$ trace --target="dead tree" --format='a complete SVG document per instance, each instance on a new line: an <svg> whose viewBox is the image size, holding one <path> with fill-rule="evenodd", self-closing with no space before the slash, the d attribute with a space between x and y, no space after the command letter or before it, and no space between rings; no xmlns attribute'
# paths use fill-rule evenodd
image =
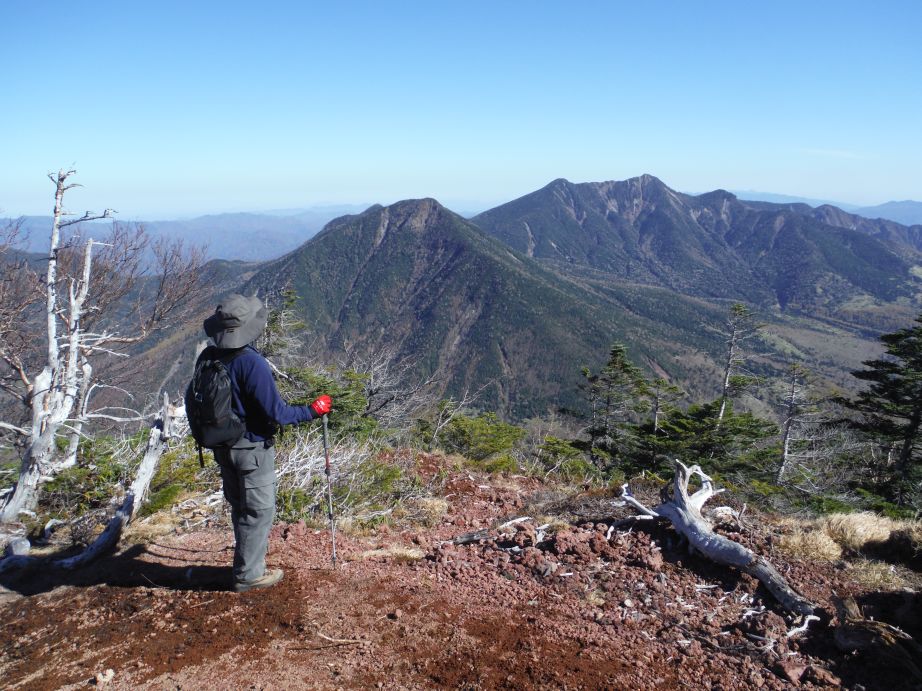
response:
<svg viewBox="0 0 922 691"><path fill-rule="evenodd" d="M16 521L21 513L33 511L38 502L41 485L72 463L74 455L59 456L55 440L65 434L83 435L83 425L90 420L103 418L116 421L141 419L135 411L92 410L89 403L95 381L94 360L100 357L125 356L123 348L138 342L160 327L185 304L197 278L201 252L184 252L180 244L159 243L152 247L158 276L142 286L142 257L150 245L143 232L115 225L106 243L89 238L81 246L62 243L62 230L77 223L109 217L111 210L67 220L63 202L65 193L76 185L67 181L76 171L63 170L49 176L55 185L55 201L45 275L41 278L22 263L18 268L23 277L0 286L0 361L6 366L0 377L3 391L16 397L27 409L27 421L4 422L0 427L19 436L23 450L17 483L0 501L0 523ZM138 323L132 335L124 336L115 331L105 317L133 291L139 293ZM36 324L38 307L43 302L42 328ZM35 338L36 329L44 338Z"/></svg>
<svg viewBox="0 0 922 691"><path fill-rule="evenodd" d="M744 342L755 335L760 326L754 323L752 312L744 304L736 303L730 309L724 331L719 332L726 338L727 350L716 426L719 430L725 415L728 402L735 390L742 388L751 378L740 373L745 361L743 346Z"/></svg>
<svg viewBox="0 0 922 691"><path fill-rule="evenodd" d="M170 431L174 409L170 404L168 395L164 394L162 409L151 425L147 446L133 481L126 489L124 498L101 534L90 544L78 554L65 558L50 560L39 557L29 556L27 542L18 548L14 554L0 560L0 574L40 564L49 568L68 570L73 570L86 565L115 547L118 543L125 527L134 519L142 505L154 475L158 463L171 437Z"/></svg>
<svg viewBox="0 0 922 691"><path fill-rule="evenodd" d="M766 558L757 555L742 545L714 532L711 524L701 513L704 504L713 496L722 491L714 488L712 479L696 465L688 467L676 458L672 494L654 509L646 507L630 494L626 484L623 489L623 499L644 515L656 518L668 519L679 533L687 539L690 547L716 563L736 568L758 579L778 601L786 611L800 615L812 615L815 607L790 587L784 578ZM696 476L701 480L701 488L689 495L689 481Z"/></svg>
<svg viewBox="0 0 922 691"><path fill-rule="evenodd" d="M416 362L412 358L400 357L395 346L385 346L369 354L363 354L351 348L342 364L343 368L352 370L362 376L363 390L367 402L363 417L371 417L386 427L396 426L412 418L414 414L432 405L435 396L434 388L441 379L437 373L425 378L416 378Z"/></svg>

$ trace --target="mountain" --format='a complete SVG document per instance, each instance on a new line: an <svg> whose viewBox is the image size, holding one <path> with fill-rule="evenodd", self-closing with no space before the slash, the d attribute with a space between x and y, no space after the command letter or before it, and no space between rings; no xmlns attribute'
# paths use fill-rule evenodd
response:
<svg viewBox="0 0 922 691"><path fill-rule="evenodd" d="M446 392L456 394L492 381L483 404L516 417L545 413L549 406L578 407L581 366L599 367L614 339L631 343L634 355L652 370L682 376L703 364L684 357L695 349L718 349L719 337L703 328L688 329L688 324L717 324L723 310L658 289L576 283L562 277L527 256L513 250L430 198L372 207L363 214L336 219L303 247L257 270L244 289L270 291L289 284L297 293L313 339L321 341L329 353L342 352L348 346L371 352L389 345L415 360L419 377L441 370Z"/></svg>
<svg viewBox="0 0 922 691"><path fill-rule="evenodd" d="M581 367L599 368L613 341L625 342L633 360L651 376L663 376L681 385L697 401L717 394L725 347L720 330L730 304L741 300L752 306L765 326L750 344L750 369L771 381L795 360L814 372L818 382L846 389L856 386L849 372L879 353L879 333L904 326L920 311L922 255L918 249L919 228L864 218L833 207L742 201L722 190L696 196L680 194L650 175L624 181L575 184L560 179L535 192L466 220L431 199L409 200L332 220L321 232L286 255L267 262L213 264L199 300L199 315L131 365L149 373L150 387L178 391L187 378L195 343L201 339L200 323L223 293L233 290L269 296L281 288L293 287L316 354L330 363L350 349L369 354L391 347L414 363L414 376L421 378L439 372L443 395L455 395L487 385L478 405L520 419L561 408L582 409ZM746 404L766 412L768 404L751 400Z"/></svg>
<svg viewBox="0 0 922 691"><path fill-rule="evenodd" d="M920 227L908 228L887 222L873 222L829 206L813 209L806 205L745 202L722 190L696 196L677 193L653 176L646 175L624 181L576 184L560 179L537 191L474 217L471 221L515 249L574 276L588 268L608 274L613 281L629 281L664 287L683 294L710 299L739 299L767 309L793 310L830 317L856 300L876 303L913 302L922 285L915 272L922 269Z"/></svg>
<svg viewBox="0 0 922 691"><path fill-rule="evenodd" d="M913 225L922 224L922 202L907 200L903 201L891 201L875 206L857 208L854 213L870 218L879 218L891 220L906 225Z"/></svg>

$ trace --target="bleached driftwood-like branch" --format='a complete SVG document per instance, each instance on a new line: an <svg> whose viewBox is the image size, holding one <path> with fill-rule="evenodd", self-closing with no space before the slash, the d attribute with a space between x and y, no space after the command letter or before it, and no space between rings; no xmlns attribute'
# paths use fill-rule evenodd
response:
<svg viewBox="0 0 922 691"><path fill-rule="evenodd" d="M128 488L121 504L100 535L80 553L71 557L48 561L25 554L13 555L0 560L0 574L41 563L52 569L74 570L90 563L116 546L126 525L134 518L142 505L157 467L159 461L165 449L168 434L163 433L170 428L170 415L171 409L168 397L164 394L163 408L151 427L147 447L132 484Z"/></svg>
<svg viewBox="0 0 922 691"><path fill-rule="evenodd" d="M716 563L734 567L758 579L778 601L785 610L800 615L812 615L816 607L791 588L784 578L767 559L754 553L742 545L714 532L710 522L702 516L701 511L707 500L721 491L714 488L713 481L698 465L687 466L676 458L672 497L650 510L626 491L622 499L645 515L668 519L679 533L686 537L691 547ZM695 492L689 495L688 484L696 475L703 485Z"/></svg>

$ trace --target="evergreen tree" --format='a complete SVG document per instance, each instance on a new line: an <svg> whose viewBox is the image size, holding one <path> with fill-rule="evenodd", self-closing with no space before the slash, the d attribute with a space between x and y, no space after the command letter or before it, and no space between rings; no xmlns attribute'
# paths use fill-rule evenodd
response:
<svg viewBox="0 0 922 691"><path fill-rule="evenodd" d="M669 446L668 436L663 427L674 414L682 415L675 403L687 395L682 389L663 378L658 378L649 383L647 390L650 417L646 422L637 428L641 447L638 455L638 459L644 470L660 471L657 465L657 458L665 454ZM672 464L670 459L663 469L671 468Z"/></svg>
<svg viewBox="0 0 922 691"><path fill-rule="evenodd" d="M885 358L863 362L867 369L853 372L854 377L871 384L849 405L863 416L857 426L878 441L888 449L886 475L889 481L885 491L900 504L905 503L914 484L914 475L918 472L922 442L920 431L922 424L922 315L916 319L916 326L883 335L880 339L885 347Z"/></svg>
<svg viewBox="0 0 922 691"><path fill-rule="evenodd" d="M775 424L747 412L736 413L731 403L718 399L710 403L693 405L685 412L677 411L663 422L659 442L660 453L678 457L688 462L698 463L718 473L731 473L741 478L764 474L764 470L774 465L769 444L779 430ZM724 411L723 423L717 427L714 422L722 406Z"/></svg>
<svg viewBox="0 0 922 691"><path fill-rule="evenodd" d="M648 403L645 397L648 389L648 385L639 368L629 361L625 344L615 343L611 348L608 363L595 375L587 368L583 369L590 406L590 423L587 431L590 437L590 453L593 461L600 466L605 457L612 458L624 455L633 443L628 431L628 426L633 416L647 409Z"/></svg>

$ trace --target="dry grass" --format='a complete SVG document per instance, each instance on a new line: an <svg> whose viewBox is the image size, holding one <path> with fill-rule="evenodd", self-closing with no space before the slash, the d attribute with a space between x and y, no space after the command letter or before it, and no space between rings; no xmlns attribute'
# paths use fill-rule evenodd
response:
<svg viewBox="0 0 922 691"><path fill-rule="evenodd" d="M817 529L824 532L844 549L858 554L870 543L882 543L887 541L893 531L905 527L906 521L897 521L868 512L859 512L847 514L832 514L817 520Z"/></svg>
<svg viewBox="0 0 922 691"><path fill-rule="evenodd" d="M533 520L537 525L542 526L547 525L546 529L548 533L552 533L571 528L572 524L559 516L545 515L539 515Z"/></svg>
<svg viewBox="0 0 922 691"><path fill-rule="evenodd" d="M841 558L843 552L842 547L825 532L814 528L794 527L791 533L783 535L779 541L779 548L785 553L798 558L808 558L821 561L835 561Z"/></svg>
<svg viewBox="0 0 922 691"><path fill-rule="evenodd" d="M898 590L907 586L908 582L901 574L898 568L890 564L872 560L861 559L848 563L848 573L856 582L872 591L885 591Z"/></svg>
<svg viewBox="0 0 922 691"><path fill-rule="evenodd" d="M360 554L360 559L387 559L399 562L409 562L421 560L425 557L425 553L422 549L397 545L393 545L385 547L366 551Z"/></svg>
<svg viewBox="0 0 922 691"><path fill-rule="evenodd" d="M846 555L856 556L861 554L876 556L889 553L889 561L912 559L922 553L922 520L895 520L868 512L859 512L848 514L833 514L809 521L783 520L779 523L783 533L779 540L779 548L792 556L825 561L834 561ZM869 580L874 580L873 570L877 567L863 566ZM880 565L880 569L888 568Z"/></svg>
<svg viewBox="0 0 922 691"><path fill-rule="evenodd" d="M407 500L404 504L404 508L406 517L427 527L433 527L439 524L448 511L449 504L445 499L438 497L414 497Z"/></svg>
<svg viewBox="0 0 922 691"><path fill-rule="evenodd" d="M600 589L593 589L586 593L586 599L589 604L598 607L604 606L606 602L605 594Z"/></svg>
<svg viewBox="0 0 922 691"><path fill-rule="evenodd" d="M139 521L133 522L125 529L124 538L129 541L144 543L174 532L183 522L182 516L166 511L160 511Z"/></svg>

